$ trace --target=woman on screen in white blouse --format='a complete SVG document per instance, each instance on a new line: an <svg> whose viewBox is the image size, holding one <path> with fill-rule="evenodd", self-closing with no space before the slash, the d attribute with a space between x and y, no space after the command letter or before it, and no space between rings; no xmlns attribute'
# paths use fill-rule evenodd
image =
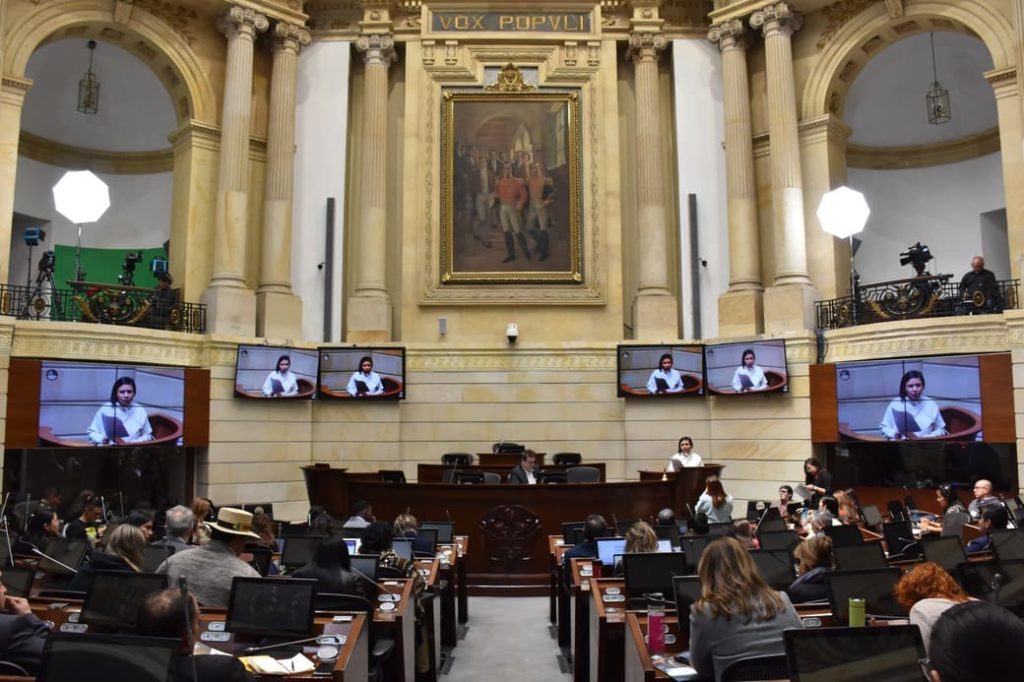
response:
<svg viewBox="0 0 1024 682"><path fill-rule="evenodd" d="M732 388L738 393L765 390L768 386L764 371L755 364L756 357L753 349L748 348L743 351L741 358L741 365L736 368L732 381Z"/></svg>
<svg viewBox="0 0 1024 682"><path fill-rule="evenodd" d="M883 436L890 440L903 440L947 435L946 425L934 400L923 395L925 380L922 373L917 370L909 370L903 376L900 384L899 397L891 401L885 411L879 428Z"/></svg>
<svg viewBox="0 0 1024 682"><path fill-rule="evenodd" d="M298 392L298 387L296 375L290 371L291 360L289 355L285 354L279 357L276 364L276 370L272 372L268 375L262 388L263 395L268 398L296 395Z"/></svg>
<svg viewBox="0 0 1024 682"><path fill-rule="evenodd" d="M88 440L96 446L146 442L153 439L153 434L146 411L143 407L131 404L137 392L133 377L124 376L116 379L112 387L109 403L102 405L95 415L87 431Z"/></svg>
<svg viewBox="0 0 1024 682"><path fill-rule="evenodd" d="M371 395L380 395L384 393L384 388L383 383L380 377L376 372L372 371L373 363L370 356L363 356L359 361L360 370L354 373L350 379L346 388L347 393L353 397L361 397Z"/></svg>

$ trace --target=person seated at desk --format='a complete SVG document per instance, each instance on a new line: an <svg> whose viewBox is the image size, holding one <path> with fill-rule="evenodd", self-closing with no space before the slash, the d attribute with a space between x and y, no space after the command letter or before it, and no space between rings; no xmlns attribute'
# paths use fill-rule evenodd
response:
<svg viewBox="0 0 1024 682"><path fill-rule="evenodd" d="M125 522L139 528L143 533L146 543L151 542L154 532L154 523L155 517L152 511L141 509L132 509L129 513L125 520Z"/></svg>
<svg viewBox="0 0 1024 682"><path fill-rule="evenodd" d="M932 630L928 647L929 659L927 664L932 682L966 682L1006 680L1016 676L1010 671L1019 670L1019 656L1024 647L1024 622L1009 610L987 602L969 601L952 607L939 617Z"/></svg>
<svg viewBox="0 0 1024 682"><path fill-rule="evenodd" d="M372 506L370 502L366 500L358 500L353 504L352 511L352 515L343 523L343 528L367 528L375 519L372 513Z"/></svg>
<svg viewBox="0 0 1024 682"><path fill-rule="evenodd" d="M60 524L59 518L56 512L52 510L41 510L34 513L29 517L26 534L19 538L19 542L26 541L36 547L43 548L50 539L59 536Z"/></svg>
<svg viewBox="0 0 1024 682"><path fill-rule="evenodd" d="M678 527L675 512L669 508L664 508L658 512L656 523L659 526Z"/></svg>
<svg viewBox="0 0 1024 682"><path fill-rule="evenodd" d="M945 569L932 562L925 562L915 566L900 578L893 591L897 601L908 610L910 623L919 626L926 651L929 651L930 634L936 622L944 612L957 604L971 600L961 587Z"/></svg>
<svg viewBox="0 0 1024 682"><path fill-rule="evenodd" d="M825 581L826 572L832 568L832 553L833 543L830 537L821 535L800 543L793 552L793 556L798 562L797 572L799 577L793 582L787 590L791 600L795 604L828 599L827 587Z"/></svg>
<svg viewBox="0 0 1024 682"><path fill-rule="evenodd" d="M384 386L381 378L376 372L372 371L373 363L371 356L363 356L359 362L360 369L352 374L345 391L352 397L360 397L378 395L384 394Z"/></svg>
<svg viewBox="0 0 1024 682"><path fill-rule="evenodd" d="M691 607L689 652L691 664L702 678L721 680L723 670L735 661L746 657L784 654L783 629L802 628L802 623L787 594L773 590L765 583L748 551L736 539L725 537L710 542L702 554L698 569L702 595Z"/></svg>
<svg viewBox="0 0 1024 682"><path fill-rule="evenodd" d="M241 662L233 656L209 655L192 655L201 631L199 606L194 596L175 587L149 594L139 608L136 630L139 635L176 639L182 640L179 655L173 666L173 681L178 682L216 681L221 682L253 682L254 678L247 672Z"/></svg>
<svg viewBox="0 0 1024 682"><path fill-rule="evenodd" d="M678 472L684 468L699 467L703 466L702 457L697 453L693 451L693 440L688 436L684 436L679 439L677 447L677 452L671 457L665 472Z"/></svg>
<svg viewBox="0 0 1024 682"><path fill-rule="evenodd" d="M259 536L251 530L252 514L240 509L223 507L218 510L217 520L209 524L211 537L210 542L192 551L178 552L167 558L157 569L157 573L167 573L172 583L177 583L179 577L184 576L197 599L204 605L214 607L227 607L234 577L260 577L258 572L239 557L247 541L259 540Z"/></svg>
<svg viewBox="0 0 1024 682"><path fill-rule="evenodd" d="M941 516L948 514L962 514L968 512L951 484L945 483L939 485L936 491L936 501L942 510ZM929 515L922 518L919 522L919 527L922 533L941 533L943 525L941 520Z"/></svg>
<svg viewBox="0 0 1024 682"><path fill-rule="evenodd" d="M658 551L658 539L652 527L644 521L637 521L625 533L624 553L653 553ZM624 577L624 572L621 557L617 555L613 572L615 577Z"/></svg>
<svg viewBox="0 0 1024 682"><path fill-rule="evenodd" d="M141 572L144 560L145 537L140 528L124 522L106 533L104 539L104 551L93 551L71 582L70 589L86 592L90 589L93 577L98 570L134 573Z"/></svg>
<svg viewBox="0 0 1024 682"><path fill-rule="evenodd" d="M726 535L735 539L748 550L759 549L758 541L754 536L754 526L748 519L737 519L728 530Z"/></svg>
<svg viewBox="0 0 1024 682"><path fill-rule="evenodd" d="M164 538L158 541L150 543L152 546L167 547L173 552L194 549L195 545L189 544L195 529L195 518L190 508L178 505L167 510L165 514L165 528L166 532Z"/></svg>
<svg viewBox="0 0 1024 682"><path fill-rule="evenodd" d="M415 538L418 533L418 521L415 516L409 513L401 513L395 518L394 525L394 535L398 538Z"/></svg>
<svg viewBox="0 0 1024 682"><path fill-rule="evenodd" d="M987 506L1000 503L999 499L992 494L993 489L993 485L990 480L984 479L978 479L973 486L973 492L974 498L969 504L967 510L972 519L976 520L981 517L982 509Z"/></svg>
<svg viewBox="0 0 1024 682"><path fill-rule="evenodd" d="M575 558L594 558L598 556L596 539L607 535L607 525L605 519L599 514L589 514L585 520L584 525L584 541L567 550L563 555L563 563L565 585L572 585L571 560Z"/></svg>
<svg viewBox="0 0 1024 682"><path fill-rule="evenodd" d="M538 483L534 471L536 456L532 450L526 449L520 455L520 463L515 466L509 473L507 479L508 483L519 484L528 484L532 485Z"/></svg>
<svg viewBox="0 0 1024 682"><path fill-rule="evenodd" d="M351 560L345 538L340 535L332 535L323 540L314 551L310 562L293 572L291 577L317 580L317 591L321 593L344 594L360 596L371 600L375 595L369 593L367 580L353 572L351 568Z"/></svg>
<svg viewBox="0 0 1024 682"><path fill-rule="evenodd" d="M858 504L853 489L835 490L834 497L837 504L838 513L837 515L841 524L850 525L859 525L862 521L861 515L858 509Z"/></svg>
<svg viewBox="0 0 1024 682"><path fill-rule="evenodd" d="M91 496L85 498L82 502L81 513L67 524L64 530L64 537L69 540L87 540L94 546L99 537L98 521L102 513L102 503L98 498Z"/></svg>
<svg viewBox="0 0 1024 682"><path fill-rule="evenodd" d="M31 675L38 674L44 644L50 633L50 628L32 613L27 599L8 595L5 587L0 581L0 659L19 665Z"/></svg>
<svg viewBox="0 0 1024 682"><path fill-rule="evenodd" d="M733 498L725 492L721 482L716 476L710 476L707 480L705 489L698 499L695 509L695 514L704 513L710 523L721 523L730 522L733 508Z"/></svg>
<svg viewBox="0 0 1024 682"><path fill-rule="evenodd" d="M827 509L812 512L810 515L810 521L806 539L809 540L817 536L826 537L824 528L834 525L835 520Z"/></svg>
<svg viewBox="0 0 1024 682"><path fill-rule="evenodd" d="M684 388L682 377L678 370L673 368L673 359L671 353L665 353L660 356L658 369L653 370L645 387L650 394L668 394L681 393Z"/></svg>
<svg viewBox="0 0 1024 682"><path fill-rule="evenodd" d="M974 539L964 549L968 554L986 551L990 549L990 538L989 533L993 530L1007 529L1009 517L1006 508L1000 504L984 507L981 517L977 523L978 528L982 535Z"/></svg>

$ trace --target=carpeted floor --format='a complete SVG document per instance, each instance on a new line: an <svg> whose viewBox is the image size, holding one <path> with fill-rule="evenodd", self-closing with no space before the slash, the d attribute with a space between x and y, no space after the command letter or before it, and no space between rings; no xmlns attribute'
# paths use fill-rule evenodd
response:
<svg viewBox="0 0 1024 682"><path fill-rule="evenodd" d="M470 597L468 632L452 653L453 660L448 674L441 677L441 682L462 682L486 680L490 682L553 681L564 682L572 676L560 672L558 661L559 650L556 640L552 638L548 615L548 600L544 597Z"/></svg>

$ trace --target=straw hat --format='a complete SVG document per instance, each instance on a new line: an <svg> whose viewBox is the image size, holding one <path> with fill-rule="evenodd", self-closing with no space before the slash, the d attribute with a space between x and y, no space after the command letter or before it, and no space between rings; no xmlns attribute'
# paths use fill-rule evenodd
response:
<svg viewBox="0 0 1024 682"><path fill-rule="evenodd" d="M218 509L216 522L208 523L209 527L224 533L243 536L258 539L260 536L251 531L251 526L253 515L250 513L240 509L227 507L222 507Z"/></svg>

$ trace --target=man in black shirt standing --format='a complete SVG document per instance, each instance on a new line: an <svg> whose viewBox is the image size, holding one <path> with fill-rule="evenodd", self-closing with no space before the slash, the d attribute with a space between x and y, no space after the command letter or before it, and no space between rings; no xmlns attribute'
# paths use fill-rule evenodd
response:
<svg viewBox="0 0 1024 682"><path fill-rule="evenodd" d="M984 267L984 258L976 255L971 262L971 271L964 275L960 283L961 296L965 304L965 313L982 312L993 312L1001 310L1002 306L999 300L999 289L995 275ZM979 305L973 301L978 294L983 298Z"/></svg>

